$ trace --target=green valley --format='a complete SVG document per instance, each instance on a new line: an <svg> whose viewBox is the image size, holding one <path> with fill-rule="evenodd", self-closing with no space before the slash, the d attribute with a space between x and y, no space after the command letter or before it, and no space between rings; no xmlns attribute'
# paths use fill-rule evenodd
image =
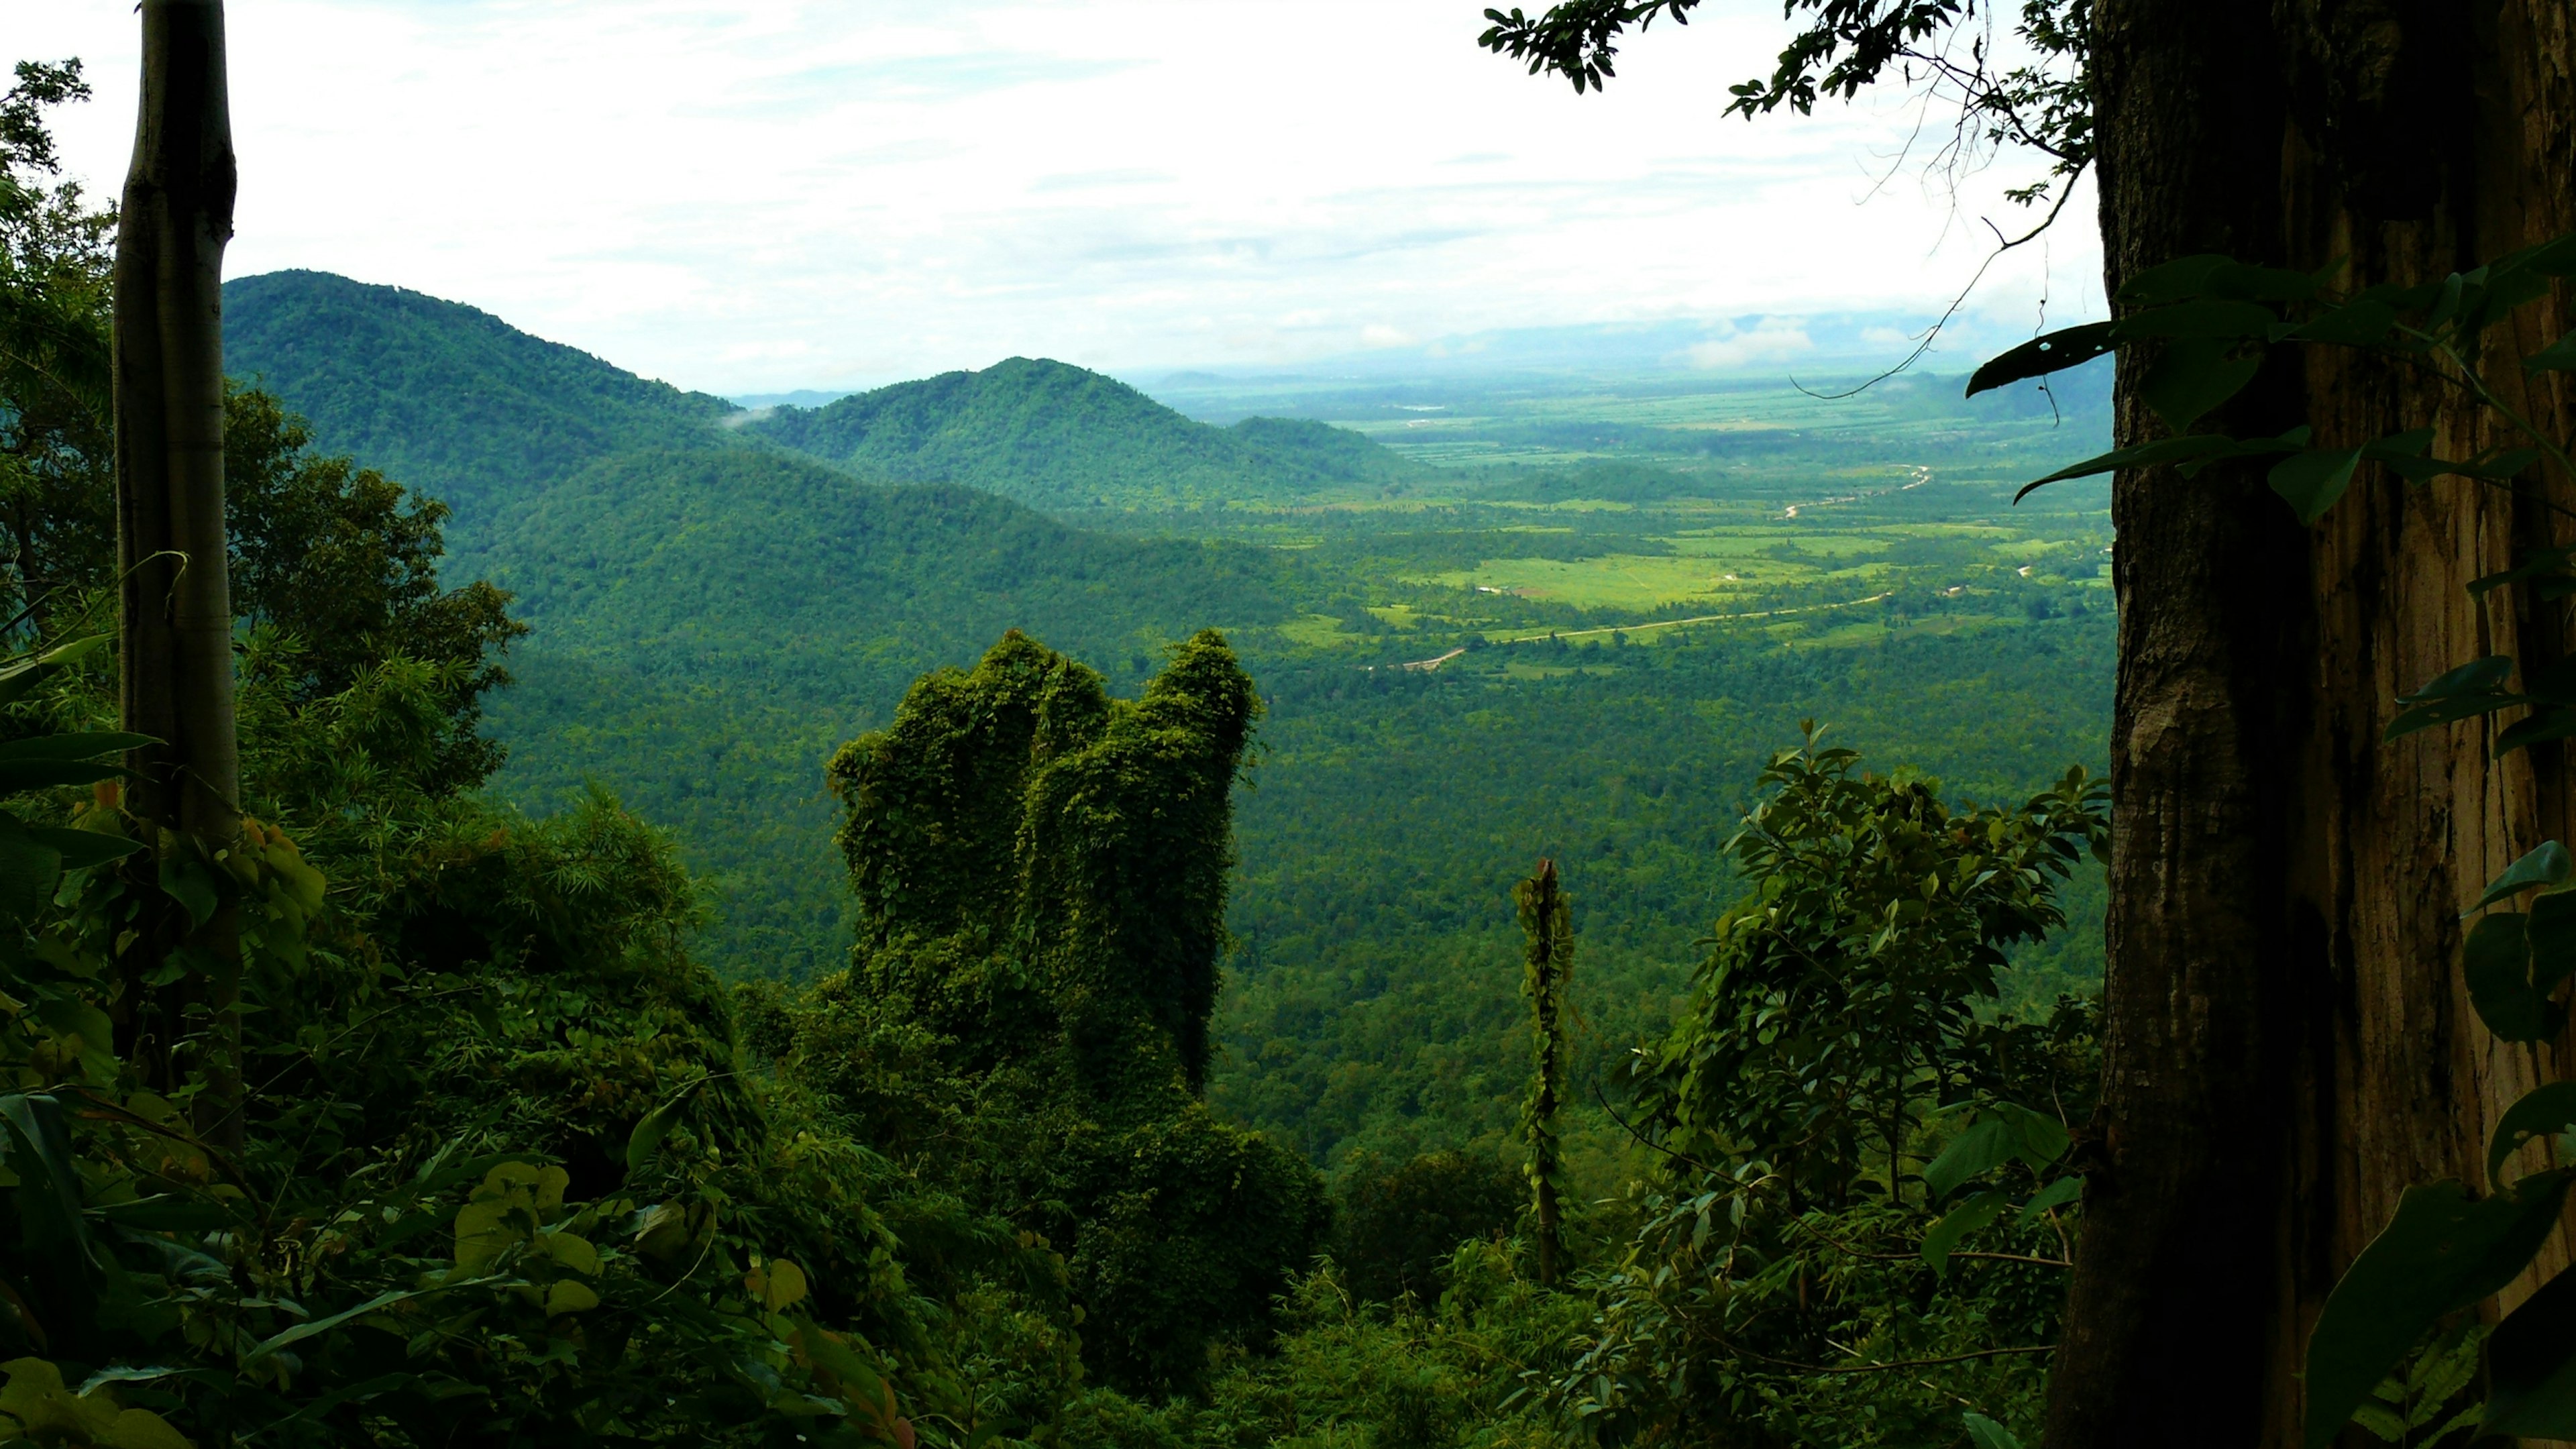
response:
<svg viewBox="0 0 2576 1449"><path fill-rule="evenodd" d="M2099 766L2109 678L2108 528L2098 487L2069 484L2012 507L2016 483L2093 444L2099 401L1943 404L1954 384L1913 379L1836 404L1791 390L1656 379L1532 378L1438 392L1250 383L1175 397L1226 426L1194 421L1107 377L1021 360L799 410L733 413L427 298L304 274L241 281L234 364L313 417L321 443L416 461L438 491L464 466L450 567L508 587L531 626L489 715L511 758L495 789L542 810L598 784L674 832L711 894L705 956L736 978L810 980L843 963L851 931L820 763L838 742L883 723L915 675L972 661L1017 627L1135 689L1194 628L1222 629L1268 702L1238 824L1239 876L1212 1100L1326 1163L1503 1136L1517 1087L1509 882L1545 853L1562 861L1587 949L1576 987L1600 1053L1662 1022L1733 877L1719 850L1763 760L1812 715L1872 758L1927 771L1976 800L2014 800L2074 762ZM2014 996L2037 1004L2099 970L2085 929L2053 937ZM395 342L425 360L371 373L368 350ZM569 418L534 452L517 421ZM2077 916L2099 911L2097 888L2079 881Z"/></svg>

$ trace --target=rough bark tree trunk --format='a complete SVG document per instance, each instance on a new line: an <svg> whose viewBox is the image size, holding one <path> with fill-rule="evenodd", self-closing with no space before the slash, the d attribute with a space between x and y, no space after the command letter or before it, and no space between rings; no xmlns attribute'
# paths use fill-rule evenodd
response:
<svg viewBox="0 0 2576 1449"><path fill-rule="evenodd" d="M122 577L122 702L125 727L164 742L135 752L131 808L139 818L211 853L233 846L240 833L226 529L223 508L223 384L220 297L222 255L231 233L237 175L229 128L221 0L144 0L141 102L132 161L123 195L114 272L114 370L119 560ZM237 930L228 910L201 927L159 891L140 881L139 899L154 902L122 967L124 1002L136 1059L165 1085L174 1084L174 1056L192 1011L203 1010L199 1128L219 1143L238 1143ZM148 980L185 943L202 966L167 991Z"/></svg>
<svg viewBox="0 0 2576 1449"><path fill-rule="evenodd" d="M2502 590L2472 601L2463 586L2532 544L2568 540L2531 502L2461 479L2417 489L2367 476L2316 530L2301 530L2252 470L2185 478L2141 469L2114 484L2121 656L2112 756L2115 805L2104 1096L2066 1339L2054 1366L2048 1446L2296 1444L2303 1345L2327 1291L2411 1183L2455 1175L2482 1187L2481 1146L2502 1106L2529 1084L2562 1075L2569 1043L2534 1051L2494 1043L2470 1011L2456 971L2460 911L2503 865L2576 819L2559 745L2491 761L2492 722L2379 743L2393 696L2479 654L2510 653L2537 668L2570 648L2565 612ZM2341 261L2347 285L2427 280L2576 228L2576 107L2568 0L2284 0L2268 9L2215 0L2101 0L2094 47L2107 281L2112 291L2145 267L2203 250L2313 270ZM2244 433L2310 422L2328 445L2433 424L2443 456L2466 457L2503 438L2426 374L2321 352L2268 372L2223 422ZM2526 387L2518 360L2556 336L2554 316L2537 319L2487 359L2488 376L2562 438L2576 431L2563 377ZM2117 409L2122 443L2154 435L2124 357ZM2535 1271L2567 1262L2562 1242Z"/></svg>

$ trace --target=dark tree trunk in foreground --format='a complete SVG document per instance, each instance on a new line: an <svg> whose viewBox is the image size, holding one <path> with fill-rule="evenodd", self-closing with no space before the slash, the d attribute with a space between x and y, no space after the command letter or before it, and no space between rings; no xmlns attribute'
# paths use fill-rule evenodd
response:
<svg viewBox="0 0 2576 1449"><path fill-rule="evenodd" d="M114 276L115 425L122 608L122 699L125 728L166 742L135 752L134 815L211 853L234 844L240 832L224 499L221 263L231 233L236 174L228 117L220 0L143 0L142 95L132 163L123 194ZM228 909L198 929L186 912L148 886L143 931L122 965L131 1047L148 1076L170 1085L178 1037L193 1028L211 1033L196 1066L208 1075L198 1125L219 1143L239 1141L235 923ZM167 990L149 989L142 979L185 941L215 965ZM204 1010L194 1028L181 1012Z"/></svg>
<svg viewBox="0 0 2576 1449"><path fill-rule="evenodd" d="M2303 531L2254 470L2125 473L2114 487L2120 634L2104 1101L2066 1339L2055 1361L2046 1443L2052 1447L2296 1444L2305 1338L2333 1282L2413 1182L2454 1175L2482 1187L2481 1145L2502 1107L2528 1085L2566 1075L2568 1042L2535 1051L2498 1044L2480 1028L2458 979L2459 912L2505 864L2576 819L2559 744L2490 761L2491 720L2379 743L2393 696L2477 655L2508 652L2537 667L2570 647L2563 610L2502 589L2473 601L2462 587L2525 548L2571 537L2532 502L2461 479L2416 489L2368 471L2322 525ZM2206 250L2311 270L2343 258L2346 284L2427 280L2576 228L2576 97L2568 2L2100 0L2094 53L2107 279L2112 292L2145 267ZM2310 422L2334 446L2430 423L2443 457L2468 457L2501 437L2427 376L2323 353L2285 363L2214 421L2242 435ZM2518 362L2564 327L2562 305L2486 359L2490 380L2560 438L2576 430L2563 374L2527 384ZM2124 357L2117 409L2122 444L2158 435ZM2568 1261L2563 1240L2534 1267L2543 1276ZM2572 480L2549 476L2549 494L2566 503Z"/></svg>

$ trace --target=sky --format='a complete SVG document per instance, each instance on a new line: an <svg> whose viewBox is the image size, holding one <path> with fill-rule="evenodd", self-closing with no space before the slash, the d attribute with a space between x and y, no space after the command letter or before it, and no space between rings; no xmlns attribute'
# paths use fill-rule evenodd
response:
<svg viewBox="0 0 2576 1449"><path fill-rule="evenodd" d="M1767 70L1785 30L1772 4L1716 0L1703 20L1631 38L1607 93L1583 95L1478 48L1480 0L430 0L235 0L227 6L233 123L243 178L227 275L311 267L463 301L647 375L719 394L859 387L1029 354L1114 371L1290 369L1457 354L1496 334L1551 328L1652 339L1653 363L1683 370L1784 371L1904 355L1906 333L1935 317L2022 214L1998 194L2036 172L2012 157L1954 187L1905 151L1919 113L1897 92L1751 123L1721 116L1728 84ZM10 59L82 57L97 97L60 117L67 169L107 197L119 187L132 134L138 42L133 0L0 0ZM2003 257L1972 296L1947 371L1995 341L2101 313L2099 255L2087 196L2047 240Z"/></svg>

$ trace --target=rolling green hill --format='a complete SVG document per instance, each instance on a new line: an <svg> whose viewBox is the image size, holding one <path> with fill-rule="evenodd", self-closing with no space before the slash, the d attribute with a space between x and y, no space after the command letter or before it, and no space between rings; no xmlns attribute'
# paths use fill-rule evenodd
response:
<svg viewBox="0 0 2576 1449"><path fill-rule="evenodd" d="M478 309L395 287L366 284L323 272L293 270L236 279L224 285L226 363L231 375L267 387L312 421L320 437L404 482L449 502L469 535L480 525L483 505L566 475L593 459L642 445L687 446L703 440L716 420L738 410L731 403L635 376L589 354L531 336Z"/></svg>
<svg viewBox="0 0 2576 1449"><path fill-rule="evenodd" d="M979 372L955 372L850 396L816 409L778 407L741 424L741 431L872 475L903 481L961 483L1054 511L1251 501L1285 502L1331 493L1399 488L1427 477L1428 472L1355 433L1307 420L1252 418L1225 429L1197 422L1104 375L1052 360L1013 358Z"/></svg>

